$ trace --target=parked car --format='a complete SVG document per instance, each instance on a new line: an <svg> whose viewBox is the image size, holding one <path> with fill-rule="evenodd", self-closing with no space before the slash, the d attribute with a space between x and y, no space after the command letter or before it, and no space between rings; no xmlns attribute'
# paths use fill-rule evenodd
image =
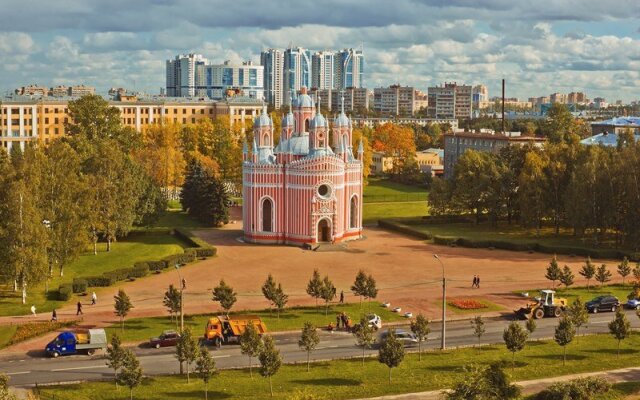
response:
<svg viewBox="0 0 640 400"><path fill-rule="evenodd" d="M180 337L179 333L173 330L167 330L162 332L162 334L158 337L151 338L149 343L151 347L159 348L162 347L168 347L177 345L177 343Z"/></svg>
<svg viewBox="0 0 640 400"><path fill-rule="evenodd" d="M597 313L603 311L610 311L615 312L620 305L619 300L615 296L609 295L602 295L604 296L599 296L586 303L585 306L588 312Z"/></svg>
<svg viewBox="0 0 640 400"><path fill-rule="evenodd" d="M376 314L369 314L367 317L368 324L372 327L377 330L382 328L382 321L380 317Z"/></svg>
<svg viewBox="0 0 640 400"><path fill-rule="evenodd" d="M417 346L418 340L416 336L411 332L401 329L396 329L395 332L396 337L403 345L405 347ZM387 330L380 335L380 343L384 343L387 338L390 332Z"/></svg>
<svg viewBox="0 0 640 400"><path fill-rule="evenodd" d="M625 305L626 308L637 310L640 310L640 300L638 299L629 299Z"/></svg>

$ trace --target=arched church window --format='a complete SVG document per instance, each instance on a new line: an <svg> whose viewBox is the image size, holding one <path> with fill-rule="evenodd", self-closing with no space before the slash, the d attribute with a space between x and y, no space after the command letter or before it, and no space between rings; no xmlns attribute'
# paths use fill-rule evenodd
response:
<svg viewBox="0 0 640 400"><path fill-rule="evenodd" d="M309 132L309 119L305 119L305 123L304 124L305 128L304 132Z"/></svg>
<svg viewBox="0 0 640 400"><path fill-rule="evenodd" d="M350 228L357 228L358 226L358 201L357 196L353 195L351 199L350 206Z"/></svg>
<svg viewBox="0 0 640 400"><path fill-rule="evenodd" d="M272 215L273 217L273 205L271 199L265 198L262 205L262 232L272 232L273 230Z"/></svg>

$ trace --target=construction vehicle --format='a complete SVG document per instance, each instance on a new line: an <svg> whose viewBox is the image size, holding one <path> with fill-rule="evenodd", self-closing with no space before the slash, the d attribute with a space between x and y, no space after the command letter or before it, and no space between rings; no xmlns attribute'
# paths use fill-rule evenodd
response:
<svg viewBox="0 0 640 400"><path fill-rule="evenodd" d="M234 342L240 343L240 337L246 329L247 325L252 324L256 329L259 335L263 335L267 330L266 326L257 315L240 315L230 316L220 315L218 316L209 318L205 328L204 339L207 341L211 341L214 345L219 346L223 343L227 344Z"/></svg>
<svg viewBox="0 0 640 400"><path fill-rule="evenodd" d="M544 317L560 317L562 313L566 308L568 304L567 299L563 298L555 298L555 291L551 290L540 290L540 297L536 297L534 301L515 311L516 315L522 319L527 319L531 318L540 319Z"/></svg>
<svg viewBox="0 0 640 400"><path fill-rule="evenodd" d="M91 356L99 349L105 350L107 347L107 336L104 329L90 329L87 331L66 331L61 333L45 347L45 351L48 356L56 358L61 355L69 355L76 354L83 352Z"/></svg>

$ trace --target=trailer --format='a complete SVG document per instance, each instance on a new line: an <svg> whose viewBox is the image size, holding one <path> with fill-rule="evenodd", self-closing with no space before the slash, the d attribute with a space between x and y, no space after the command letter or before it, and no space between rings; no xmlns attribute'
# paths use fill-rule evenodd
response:
<svg viewBox="0 0 640 400"><path fill-rule="evenodd" d="M59 356L84 353L92 356L96 350L105 350L107 347L107 336L104 329L90 329L86 331L66 331L61 333L45 347L45 351L48 356L55 358Z"/></svg>

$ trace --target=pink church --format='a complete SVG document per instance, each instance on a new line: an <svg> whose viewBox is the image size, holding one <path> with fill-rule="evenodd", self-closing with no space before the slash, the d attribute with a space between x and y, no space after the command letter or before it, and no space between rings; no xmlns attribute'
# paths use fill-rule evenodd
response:
<svg viewBox="0 0 640 400"><path fill-rule="evenodd" d="M245 144L243 166L243 215L244 237L248 242L298 245L324 243L332 243L356 239L362 237L362 160L363 150L360 142L357 159L353 154L351 121L345 114L343 109L333 122L331 131L328 121L315 106L315 102L303 88L299 96L292 99L289 113L283 117L279 144L274 147L273 124L264 107L263 113L255 119L253 149L250 155Z"/></svg>

